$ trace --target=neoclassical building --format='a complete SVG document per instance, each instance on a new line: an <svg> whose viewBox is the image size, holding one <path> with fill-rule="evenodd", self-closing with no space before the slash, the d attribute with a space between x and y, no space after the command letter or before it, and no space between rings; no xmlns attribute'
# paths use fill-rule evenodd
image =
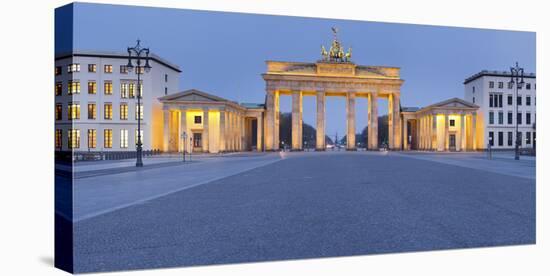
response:
<svg viewBox="0 0 550 276"><path fill-rule="evenodd" d="M346 101L346 146L348 150L356 150L356 108L368 108L368 128L367 149L372 150L378 149L378 99L385 99L388 105L388 148L394 150L421 150L454 151L474 150L479 149L477 136L482 132L476 124L478 105L456 98L451 99L422 108L402 108L400 103L401 87L404 81L400 76L400 68L396 67L359 65L351 62L351 47L346 53L334 33L335 37L328 52L323 46L321 50L322 59L313 63L278 61L267 61L267 71L262 75L266 85L265 104L241 104L197 90L190 90L157 98L163 104L163 125L164 137L163 150L167 152L184 151L191 151L215 153L219 152L252 150L265 151L275 151L280 149L279 129L280 123L279 101L281 96L292 96L292 121L291 150L302 150L303 97L316 97L316 150L325 150L326 146L325 136L326 100L331 97L344 97ZM356 98L364 98L368 100L367 106L356 106Z"/></svg>
<svg viewBox="0 0 550 276"><path fill-rule="evenodd" d="M263 150L263 136L264 106L260 104L241 104L197 90L193 89L161 97L159 99L163 106L163 128L164 134L163 151L167 152L186 151L218 153L219 152L255 150Z"/></svg>
<svg viewBox="0 0 550 276"><path fill-rule="evenodd" d="M433 104L423 108L402 108L401 114L402 118L404 135L403 146L403 150L423 150L446 151L456 151L475 150L478 148L477 133L480 126L476 123L478 106L458 98L453 98L448 100Z"/></svg>

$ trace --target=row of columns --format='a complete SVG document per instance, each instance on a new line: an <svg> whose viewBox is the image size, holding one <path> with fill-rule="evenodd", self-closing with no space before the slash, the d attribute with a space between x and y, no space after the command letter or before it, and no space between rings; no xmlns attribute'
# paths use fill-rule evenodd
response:
<svg viewBox="0 0 550 276"><path fill-rule="evenodd" d="M246 140L246 132L245 127L246 121L246 117L239 113L225 110L219 110L219 139L218 150L222 152L227 151L239 151L243 150L249 146ZM180 116L179 125L177 131L178 135L177 139L178 151L183 151L183 145L181 144L183 131L187 132L186 145L185 145L187 152L191 151L191 144L192 130L187 131L187 111L183 106L176 110L164 109L163 132L163 150L166 152L170 151L170 142L174 143L171 133L175 124L173 121L172 112L178 112ZM202 151L209 152L212 146L210 143L210 127L209 108L205 106L202 110ZM255 142L258 149L262 149L263 127L263 120L261 114L255 117L257 121L257 139Z"/></svg>
<svg viewBox="0 0 550 276"><path fill-rule="evenodd" d="M443 142L440 148L439 141L437 119L438 114L428 114L416 119L417 125L417 132L416 130L418 150L432 150L447 151L451 148L449 144L450 138L450 121L449 117L451 114L446 113L444 114L439 114L444 116ZM470 126L466 129L466 123L468 125L467 114L459 114L460 122L460 131L456 137L455 135L456 141L455 142L456 150L476 150L476 114L469 114L470 120ZM406 150L408 147L408 138L407 120L403 121L404 131L404 135L403 144ZM470 129L471 133L467 134L467 129ZM467 141L470 136L470 142Z"/></svg>
<svg viewBox="0 0 550 276"><path fill-rule="evenodd" d="M266 150L279 150L279 102L280 92L276 90L268 90L266 97L266 125L265 146ZM389 147L392 149L401 149L401 120L399 104L399 94L388 94L388 100L389 110L388 114L389 120ZM292 99L292 125L291 144L293 150L302 150L303 96L303 91L291 91ZM369 103L368 106L368 149L378 149L378 93L367 93ZM325 137L326 95L325 91L316 91L316 98L317 112L316 121L316 150L324 150L326 145ZM346 95L346 125L347 129L346 133L348 150L355 150L356 119L356 98L357 94L349 91Z"/></svg>

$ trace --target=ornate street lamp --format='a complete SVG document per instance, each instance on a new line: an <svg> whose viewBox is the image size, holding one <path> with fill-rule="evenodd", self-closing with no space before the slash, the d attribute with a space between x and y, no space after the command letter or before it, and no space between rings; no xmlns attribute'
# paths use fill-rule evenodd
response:
<svg viewBox="0 0 550 276"><path fill-rule="evenodd" d="M138 124L136 152L137 154L136 167L143 167L142 156L142 148L141 125L141 116L142 112L141 108L142 86L140 76L145 72L149 72L151 68L149 64L149 48L142 48L140 44L140 40L138 38L136 46L127 48L128 56L128 63L127 68L128 72L132 71L134 67L132 60L135 60L136 64L136 73L138 78L137 109L137 114ZM145 65L142 65L142 60L145 60Z"/></svg>
<svg viewBox="0 0 550 276"><path fill-rule="evenodd" d="M515 152L515 160L519 160L520 159L519 154L519 146L521 142L519 138L518 120L518 88L522 86L524 83L524 69L519 67L518 62L516 62L515 67L510 67L511 73L511 83L516 85L515 86L515 107L516 125L516 129Z"/></svg>
<svg viewBox="0 0 550 276"><path fill-rule="evenodd" d="M186 155L186 151L187 135L185 131L182 133L183 147L183 162L187 161L186 160L185 153Z"/></svg>

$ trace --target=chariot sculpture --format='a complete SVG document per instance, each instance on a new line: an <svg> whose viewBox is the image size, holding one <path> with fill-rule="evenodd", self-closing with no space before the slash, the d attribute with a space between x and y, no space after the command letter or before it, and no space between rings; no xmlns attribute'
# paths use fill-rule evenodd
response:
<svg viewBox="0 0 550 276"><path fill-rule="evenodd" d="M338 39L337 35L338 29L334 27L332 27L334 38L332 42L331 46L328 53L324 46L321 46L321 50L322 60L326 62L351 62L352 48L350 47L346 53Z"/></svg>

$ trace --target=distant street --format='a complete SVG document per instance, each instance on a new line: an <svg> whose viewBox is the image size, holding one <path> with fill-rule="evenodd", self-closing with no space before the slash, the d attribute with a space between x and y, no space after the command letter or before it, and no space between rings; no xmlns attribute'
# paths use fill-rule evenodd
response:
<svg viewBox="0 0 550 276"><path fill-rule="evenodd" d="M307 258L506 245L535 244L535 160L529 157L517 163L504 157L486 161L482 154L445 154L354 152L291 153L287 152L228 157L217 157L186 165L173 165L139 171L87 177L75 180L75 212L77 216L74 231L76 272L104 271Z"/></svg>

